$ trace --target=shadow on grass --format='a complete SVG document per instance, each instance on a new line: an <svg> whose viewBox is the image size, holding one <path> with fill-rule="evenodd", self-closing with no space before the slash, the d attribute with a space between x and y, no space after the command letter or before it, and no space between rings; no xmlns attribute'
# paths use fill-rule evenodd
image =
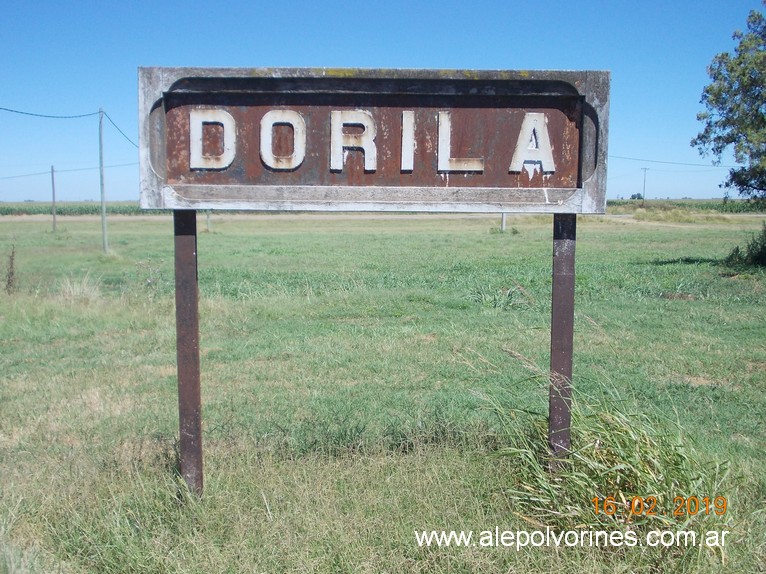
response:
<svg viewBox="0 0 766 574"><path fill-rule="evenodd" d="M723 260L710 258L686 257L664 260L655 260L650 263L654 265L661 266L681 264L696 265L707 264L713 266L719 266L724 263Z"/></svg>

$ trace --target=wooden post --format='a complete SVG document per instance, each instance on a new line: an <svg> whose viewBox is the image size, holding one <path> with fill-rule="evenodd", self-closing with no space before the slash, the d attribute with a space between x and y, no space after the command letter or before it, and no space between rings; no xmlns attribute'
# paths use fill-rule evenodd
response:
<svg viewBox="0 0 766 574"><path fill-rule="evenodd" d="M57 230L57 226L56 217L57 216L56 209L56 196L55 187L54 166L51 166L51 177L52 199L52 230L54 234Z"/></svg>

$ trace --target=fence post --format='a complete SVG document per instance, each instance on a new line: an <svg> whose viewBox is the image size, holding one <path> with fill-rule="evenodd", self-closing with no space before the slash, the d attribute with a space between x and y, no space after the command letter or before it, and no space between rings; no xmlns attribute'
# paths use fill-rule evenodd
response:
<svg viewBox="0 0 766 574"><path fill-rule="evenodd" d="M51 166L51 177L52 199L52 230L54 234L57 230L57 226L56 215L57 217L56 208L56 198L55 185L54 166Z"/></svg>

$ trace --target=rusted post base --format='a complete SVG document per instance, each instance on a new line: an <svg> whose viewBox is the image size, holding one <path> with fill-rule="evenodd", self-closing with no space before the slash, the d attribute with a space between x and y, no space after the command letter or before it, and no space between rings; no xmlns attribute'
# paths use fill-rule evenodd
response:
<svg viewBox="0 0 766 574"><path fill-rule="evenodd" d="M179 418L180 444L180 472L190 490L198 495L202 495L203 481L199 338L199 301L197 263L197 243L196 212L192 210L174 211L175 258L175 283Z"/></svg>
<svg viewBox="0 0 766 574"><path fill-rule="evenodd" d="M553 457L560 458L566 456L571 449L571 390L573 351L575 268L576 214L554 214L553 246L552 318L551 327L551 364L549 402L549 443ZM552 470L559 465L552 464Z"/></svg>

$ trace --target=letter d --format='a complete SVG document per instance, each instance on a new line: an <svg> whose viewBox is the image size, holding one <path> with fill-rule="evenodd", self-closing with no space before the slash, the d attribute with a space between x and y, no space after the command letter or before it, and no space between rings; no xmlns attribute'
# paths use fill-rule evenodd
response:
<svg viewBox="0 0 766 574"><path fill-rule="evenodd" d="M227 111L212 109L205 109L201 110L191 110L189 114L190 128L190 169L213 170L222 170L228 168L234 160L236 153L236 127L234 118ZM219 155L204 155L204 126L207 124L220 125L223 129L223 152Z"/></svg>

